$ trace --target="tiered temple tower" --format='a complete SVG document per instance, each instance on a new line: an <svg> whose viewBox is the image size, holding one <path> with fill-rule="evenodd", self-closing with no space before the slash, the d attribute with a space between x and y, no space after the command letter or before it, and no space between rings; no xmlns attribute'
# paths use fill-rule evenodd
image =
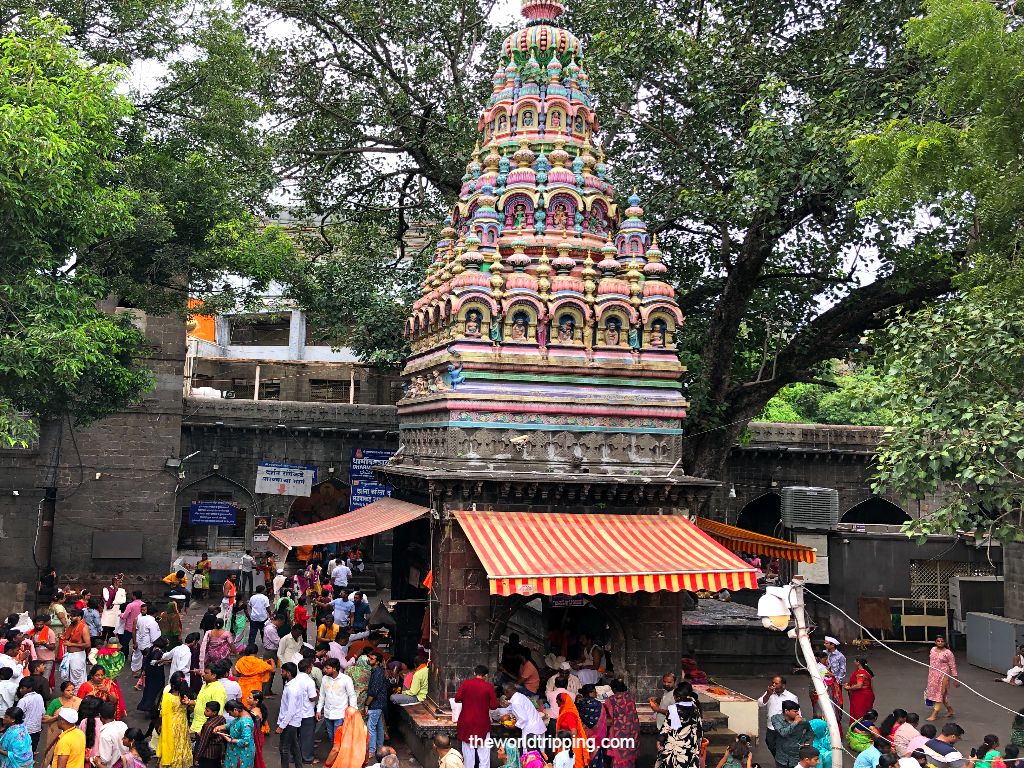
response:
<svg viewBox="0 0 1024 768"><path fill-rule="evenodd" d="M564 10L560 0L522 0L526 26L506 38L490 96L478 122L478 143L467 165L459 198L452 208L406 328L413 349L404 372L408 388L400 403L401 449L385 470L396 496L431 507L434 517L431 539L435 605L431 618L432 668L431 699L443 705L476 663L496 659L495 641L510 616L530 594L522 589L512 598L499 598L466 534L469 512L672 515L714 482L686 476L679 464L682 419L687 415L675 338L683 319L656 240L649 234L635 190L621 213L602 152L595 141L598 126L579 39L555 23ZM656 587L636 595L601 594L586 598L619 622L616 655L634 684L652 684L664 669L676 668L681 648L678 593ZM609 561L621 560L622 552L608 551Z"/></svg>

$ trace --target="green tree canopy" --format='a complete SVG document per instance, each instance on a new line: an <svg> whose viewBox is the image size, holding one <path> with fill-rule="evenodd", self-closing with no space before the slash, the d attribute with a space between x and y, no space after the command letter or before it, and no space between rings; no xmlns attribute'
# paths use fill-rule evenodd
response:
<svg viewBox="0 0 1024 768"><path fill-rule="evenodd" d="M886 434L878 461L878 487L915 498L939 491L948 503L935 514L912 524L911 531L987 530L1004 539L1024 539L1021 510L1024 475L1024 444L1020 427L1024 401L1024 313L1020 265L1022 157L1024 148L1020 127L1024 122L1024 35L1015 19L988 0L927 0L924 15L907 23L907 44L935 74L914 93L911 113L857 139L853 144L858 175L873 193L859 205L870 215L901 216L913 212L935 229L951 233L968 266L956 279L962 293L905 318L880 337L887 356L888 407L894 412L893 426Z"/></svg>

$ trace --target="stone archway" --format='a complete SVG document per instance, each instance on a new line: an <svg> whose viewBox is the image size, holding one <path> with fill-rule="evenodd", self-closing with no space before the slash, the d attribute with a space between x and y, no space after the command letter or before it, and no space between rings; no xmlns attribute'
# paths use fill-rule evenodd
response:
<svg viewBox="0 0 1024 768"><path fill-rule="evenodd" d="M736 524L739 528L770 536L776 536L781 522L781 495L770 491L758 497L749 502L740 510Z"/></svg>
<svg viewBox="0 0 1024 768"><path fill-rule="evenodd" d="M873 496L853 506L841 518L841 523L864 524L877 524L900 525L911 520L910 516L899 506L881 497Z"/></svg>

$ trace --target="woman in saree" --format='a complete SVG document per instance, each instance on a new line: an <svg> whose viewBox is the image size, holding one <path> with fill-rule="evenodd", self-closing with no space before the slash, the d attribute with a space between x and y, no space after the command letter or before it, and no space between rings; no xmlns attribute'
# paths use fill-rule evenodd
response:
<svg viewBox="0 0 1024 768"><path fill-rule="evenodd" d="M189 698L188 682L183 672L178 671L171 676L170 684L164 690L160 707L160 736L157 748L157 757L162 768L191 768L193 763L187 713L190 706L194 705L194 701Z"/></svg>
<svg viewBox="0 0 1024 768"><path fill-rule="evenodd" d="M162 637L167 638L168 642L168 648L172 649L180 644L182 635L182 617L178 605L179 601L175 599L170 599L166 605L164 610L160 615L158 619Z"/></svg>
<svg viewBox="0 0 1024 768"><path fill-rule="evenodd" d="M592 684L583 685L576 700L577 711L588 736L591 736L599 721L602 709L601 703L597 697L596 686ZM590 755L590 768L604 768L606 764L604 750L599 747Z"/></svg>
<svg viewBox="0 0 1024 768"><path fill-rule="evenodd" d="M573 737L572 751L575 768L586 768L590 759L590 755L587 749L587 733L579 712L571 696L567 693L559 693L556 698L559 709L555 727L556 731L566 731L571 733Z"/></svg>
<svg viewBox="0 0 1024 768"><path fill-rule="evenodd" d="M60 730L57 724L57 713L59 709L66 708L78 711L82 700L76 695L76 687L71 680L61 683L59 696L49 703L41 722L45 728L43 735L44 743L47 747L55 742L60 734Z"/></svg>
<svg viewBox="0 0 1024 768"><path fill-rule="evenodd" d="M633 768L636 762L640 743L639 737L640 723L635 701L622 681L617 679L611 682L612 695L602 705L602 711L598 723L593 732L593 737L598 740L607 739L617 745L604 750L613 768Z"/></svg>
<svg viewBox="0 0 1024 768"><path fill-rule="evenodd" d="M228 715L234 719L226 728L227 749L223 764L224 768L254 768L255 758L255 723L250 713L239 700L232 700L227 702L225 709Z"/></svg>
<svg viewBox="0 0 1024 768"><path fill-rule="evenodd" d="M0 737L0 768L32 768L34 761L31 738L24 725L24 712L20 707L14 706L7 709L3 717L3 724L5 729Z"/></svg>
<svg viewBox="0 0 1024 768"><path fill-rule="evenodd" d="M353 686L357 696L357 708L362 711L366 701L367 695L367 688L371 671L371 667L368 660L368 656L364 653L358 657L356 661L345 671L353 681Z"/></svg>
<svg viewBox="0 0 1024 768"><path fill-rule="evenodd" d="M254 743L255 747L254 768L266 768L263 755L264 742L266 735L270 733L269 716L264 701L264 696L261 690L253 690L245 703L254 721Z"/></svg>
<svg viewBox="0 0 1024 768"><path fill-rule="evenodd" d="M247 703L251 693L262 689L263 685L269 682L271 675L275 669L274 664L260 659L258 655L259 651L256 644L248 644L235 663L234 667L236 680L241 690L240 700Z"/></svg>
<svg viewBox="0 0 1024 768"><path fill-rule="evenodd" d="M233 648L233 635L224 628L224 619L217 618L214 629L208 631L203 638L200 650L200 669L203 669L214 663L227 659L231 656Z"/></svg>
<svg viewBox="0 0 1024 768"><path fill-rule="evenodd" d="M232 635L232 641L235 652L240 653L248 646L249 623L244 604L237 601L232 610L231 622L228 628Z"/></svg>
<svg viewBox="0 0 1024 768"><path fill-rule="evenodd" d="M828 725L825 720L819 718L815 718L808 721L814 736L812 745L819 750L819 768L831 768L832 764L832 745Z"/></svg>
<svg viewBox="0 0 1024 768"><path fill-rule="evenodd" d="M89 678L78 688L77 695L82 700L92 696L102 702L115 702L117 719L123 719L126 713L126 709L121 691L116 681L107 678L105 668L97 663L89 671Z"/></svg>
<svg viewBox="0 0 1024 768"><path fill-rule="evenodd" d="M675 703L669 707L669 714L658 734L658 756L655 763L655 768L699 768L703 733L701 714L696 701L696 697L680 686L674 692Z"/></svg>
<svg viewBox="0 0 1024 768"><path fill-rule="evenodd" d="M342 725L336 729L331 750L324 762L324 768L361 768L365 764L369 740L369 734L366 726L358 710L349 706L344 713Z"/></svg>
<svg viewBox="0 0 1024 768"><path fill-rule="evenodd" d="M100 666L105 670L107 679L116 681L125 665L125 658L118 638L115 634L107 642L104 646L97 651L96 664Z"/></svg>
<svg viewBox="0 0 1024 768"><path fill-rule="evenodd" d="M847 743L853 752L859 753L872 746L875 738L882 735L876 725L878 714L876 710L868 710L861 718L853 721L847 731L846 737Z"/></svg>
<svg viewBox="0 0 1024 768"><path fill-rule="evenodd" d="M849 681L843 688L849 692L850 705L849 710L851 719L859 720L873 707L875 699L872 682L874 676L864 657L859 657L855 660L855 670L852 674Z"/></svg>
<svg viewBox="0 0 1024 768"><path fill-rule="evenodd" d="M202 575L201 589L202 593L198 596L204 598L209 594L211 574L213 569L212 562L209 558L208 553L203 552L200 559L195 566L195 572Z"/></svg>
<svg viewBox="0 0 1024 768"><path fill-rule="evenodd" d="M293 598L291 590L284 590L274 606L274 613L285 613L288 619L287 623L289 627L294 623L294 616L296 603Z"/></svg>

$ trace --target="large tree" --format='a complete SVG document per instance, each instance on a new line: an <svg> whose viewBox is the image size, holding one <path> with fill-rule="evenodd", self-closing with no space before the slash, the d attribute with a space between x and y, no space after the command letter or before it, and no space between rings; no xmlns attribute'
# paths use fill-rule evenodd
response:
<svg viewBox="0 0 1024 768"><path fill-rule="evenodd" d="M914 523L914 531L981 530L1005 539L1024 540L1024 435L1020 427L1024 412L1024 281L1020 267L1024 141L1019 127L1024 123L1024 35L1014 17L987 0L927 0L925 14L908 24L908 46L941 73L914 93L913 108L906 117L889 122L854 142L858 173L873 193L860 204L865 211L897 217L915 211L934 228L957 233L968 266L957 279L961 294L902 320L883 336L888 368L887 405L896 414L892 430L888 430L879 455L879 487L916 498L940 492L946 503L936 513Z"/></svg>
<svg viewBox="0 0 1024 768"><path fill-rule="evenodd" d="M693 404L683 466L697 475L715 476L745 424L787 383L814 380L827 360L844 357L902 307L914 307L947 291L957 265L944 232L916 233L913 218L858 213L854 206L865 192L850 170L847 142L878 121L906 113L909 97L930 74L903 44L902 27L918 6L913 0L884 3L850 0L708 2L704 0L641 0L626 5L597 0L573 5L567 24L588 40L587 70L598 99L609 163L620 191L641 186L652 228L662 234L688 321L681 342ZM285 20L289 33L265 43L285 65L276 96L285 117L281 134L290 156L289 170L312 214L338 217L369 213L398 235L414 215L436 222L455 195L494 64L498 31L485 22L490 3L448 0L426 3L390 0L374 5L306 0L262 0L260 21Z"/></svg>
<svg viewBox="0 0 1024 768"><path fill-rule="evenodd" d="M176 0L144 0L130 4L0 4L3 65L0 75L0 206L5 240L0 273L0 442L25 442L36 419L69 415L80 420L101 417L138 397L150 380L138 361L145 354L144 338L124 319L110 318L95 309L98 301L115 295L121 304L153 312L185 312L189 294L223 306L260 293L291 264L292 246L277 227L264 227L260 218L275 182L273 156L257 123L265 113L261 78L266 70L230 10L194 5L186 18ZM165 72L144 90L125 90L126 68L105 62L112 58L129 65L145 59Z"/></svg>

